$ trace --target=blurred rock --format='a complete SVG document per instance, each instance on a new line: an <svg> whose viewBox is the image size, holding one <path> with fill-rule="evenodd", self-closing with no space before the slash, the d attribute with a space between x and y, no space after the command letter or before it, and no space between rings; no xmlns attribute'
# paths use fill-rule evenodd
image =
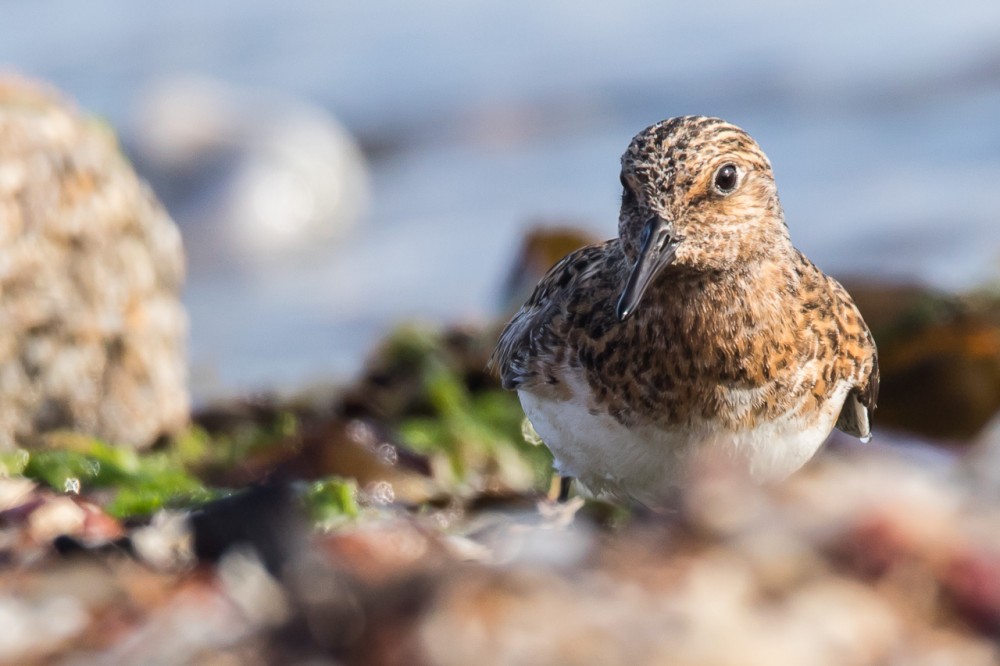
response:
<svg viewBox="0 0 1000 666"><path fill-rule="evenodd" d="M185 361L186 318L178 297L184 270L180 234L151 191L135 175L108 128L82 115L54 91L11 77L0 79L0 406L0 450L31 441L34 435L56 429L74 429L121 445L146 446L163 433L177 429L186 422L188 407Z"/></svg>
<svg viewBox="0 0 1000 666"><path fill-rule="evenodd" d="M501 303L504 312L515 312L531 294L540 279L560 260L568 254L584 246L601 240L591 233L573 225L564 223L552 224L542 222L530 229L526 234L517 252L501 291Z"/></svg>
<svg viewBox="0 0 1000 666"><path fill-rule="evenodd" d="M361 520L302 538L285 531L287 502L249 493L215 503L212 531L226 537L209 561L173 572L151 572L115 552L94 553L91 558L34 558L0 578L0 615L9 631L0 642L0 658L12 664L45 657L51 663L328 663L388 665L515 664L591 665L628 664L873 666L877 664L996 664L1000 658L1000 533L996 494L981 494L965 466L942 469L927 461L899 456L893 449L859 449L822 456L783 484L757 486L731 466L710 462L693 470L680 510L670 515L643 515L610 530L594 524L574 504L473 515L444 527L431 511L380 510ZM30 501L30 487L0 484L6 502ZM267 566L269 549L288 551Z"/></svg>
<svg viewBox="0 0 1000 666"><path fill-rule="evenodd" d="M29 663L51 653L53 646L79 633L87 627L88 617L84 605L75 599L64 596L53 596L37 601L5 595L0 601L0 620L5 628L0 639L0 659L5 663Z"/></svg>
<svg viewBox="0 0 1000 666"><path fill-rule="evenodd" d="M431 460L406 448L388 428L370 418L346 418L331 412L330 405L316 405L307 399L294 399L286 403L276 404L261 400L242 400L216 404L193 415L194 422L216 437L271 439L268 445L248 446L244 454L222 468L203 471L214 483L228 487L240 487L274 478L315 480L331 476L354 479L365 500L378 504L394 503L417 504L425 502L440 491L432 480Z"/></svg>
<svg viewBox="0 0 1000 666"><path fill-rule="evenodd" d="M295 645L312 650L318 649L351 664L421 664L426 662L418 652L414 632L442 577L462 566L452 555L438 533L407 519L390 519L318 538L311 557L301 559L287 574L286 583L299 612L298 624L304 631L293 633ZM286 661L288 639L287 635L276 640L275 661Z"/></svg>
<svg viewBox="0 0 1000 666"><path fill-rule="evenodd" d="M350 134L324 109L273 91L240 88L203 76L179 76L156 81L143 93L135 111L130 143L140 169L151 181L183 228L193 272L229 266L241 267L298 260L339 239L358 222L368 206L368 175L364 157Z"/></svg>
<svg viewBox="0 0 1000 666"><path fill-rule="evenodd" d="M194 551L193 534L189 513L177 511L161 511L154 515L150 523L133 530L129 537L131 549L137 559L156 570L167 571L175 570L181 571L193 566L198 557Z"/></svg>
<svg viewBox="0 0 1000 666"><path fill-rule="evenodd" d="M355 479L361 489L371 501L382 504L396 503L416 505L426 502L440 492L433 482L431 464L428 458L415 453L392 441L390 435L369 421L361 419L335 419L305 430L302 440L302 448L291 470L304 478L334 475Z"/></svg>
<svg viewBox="0 0 1000 666"><path fill-rule="evenodd" d="M420 663L437 664L618 664L868 664L995 663L1000 653L989 637L994 635L998 600L996 538L983 522L997 519L989 506L969 503L962 485L902 459L859 454L826 458L777 488L763 489L721 467L697 470L683 513L666 522L634 524L595 548L590 557L568 571L520 564L499 568L459 567L441 580L419 622Z"/></svg>
<svg viewBox="0 0 1000 666"><path fill-rule="evenodd" d="M208 503L193 513L190 519L193 549L199 560L215 562L237 547L253 550L267 569L275 575L302 549L305 535L305 523L290 487L285 483L271 482Z"/></svg>
<svg viewBox="0 0 1000 666"><path fill-rule="evenodd" d="M91 500L75 494L58 495L22 478L12 477L0 477L0 563L26 563L36 561L46 553L60 550L61 546L67 546L66 551L109 546L125 534L122 525Z"/></svg>
<svg viewBox="0 0 1000 666"><path fill-rule="evenodd" d="M973 444L965 459L970 476L975 479L980 492L994 501L1000 502L1000 412L983 429Z"/></svg>

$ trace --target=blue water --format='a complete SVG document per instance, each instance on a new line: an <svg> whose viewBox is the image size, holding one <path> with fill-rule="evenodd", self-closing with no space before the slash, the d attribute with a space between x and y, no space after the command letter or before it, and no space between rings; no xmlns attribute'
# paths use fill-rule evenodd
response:
<svg viewBox="0 0 1000 666"><path fill-rule="evenodd" d="M0 62L52 82L129 134L130 115L145 85L158 76L195 71L239 84L278 89L316 102L336 115L363 141L391 147L372 157L373 205L361 227L318 260L275 265L249 277L196 270L185 294L191 316L193 383L200 396L343 377L353 371L379 334L399 319L460 320L494 316L498 285L523 230L537 218L573 219L610 238L616 227L618 157L634 133L658 119L685 113L718 114L748 129L772 159L792 234L798 246L830 272L914 279L955 290L1000 277L1000 2L959 2L919 7L911 2L794 3L789 1L678 3L633 0L615 3L496 1L263 2L259 0L160 3L37 1L0 4Z"/></svg>

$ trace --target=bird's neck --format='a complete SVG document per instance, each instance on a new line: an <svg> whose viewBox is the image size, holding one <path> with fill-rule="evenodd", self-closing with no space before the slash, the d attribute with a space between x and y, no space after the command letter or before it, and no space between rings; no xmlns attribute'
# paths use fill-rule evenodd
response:
<svg viewBox="0 0 1000 666"><path fill-rule="evenodd" d="M675 269L697 272L731 274L754 269L758 264L772 262L778 257L784 257L794 250L785 224L779 210L775 213L769 212L756 215L748 215L746 219L729 225L718 225L712 228L711 233L693 234L681 241L677 248L672 265Z"/></svg>
<svg viewBox="0 0 1000 666"><path fill-rule="evenodd" d="M785 301L789 293L789 281L795 278L786 271L787 261L783 256L771 254L758 257L750 261L719 269L695 269L684 266L670 266L651 288L656 290L653 300L666 304L672 302L666 309L683 314L684 328L694 331L732 330L737 319L742 322L753 322L753 328L769 329L787 324Z"/></svg>

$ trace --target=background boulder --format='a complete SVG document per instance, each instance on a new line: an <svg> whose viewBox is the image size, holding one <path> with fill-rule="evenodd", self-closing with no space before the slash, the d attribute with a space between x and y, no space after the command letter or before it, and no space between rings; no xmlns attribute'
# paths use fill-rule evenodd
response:
<svg viewBox="0 0 1000 666"><path fill-rule="evenodd" d="M68 427L115 443L139 447L150 444L157 436L182 426L187 420L189 404L186 382L186 318L179 296L185 269L179 231L148 187L140 181L122 153L112 132L100 122L84 116L52 91L18 79L4 78L0 80L0 449L31 443L40 433Z"/></svg>

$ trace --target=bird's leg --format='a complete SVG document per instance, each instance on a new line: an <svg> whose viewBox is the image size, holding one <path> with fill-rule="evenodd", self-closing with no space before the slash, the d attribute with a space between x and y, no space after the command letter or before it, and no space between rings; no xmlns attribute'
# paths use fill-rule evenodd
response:
<svg viewBox="0 0 1000 666"><path fill-rule="evenodd" d="M570 493L573 480L573 477L565 476L558 476L558 490L556 498L556 501L561 503L566 502L569 498Z"/></svg>

